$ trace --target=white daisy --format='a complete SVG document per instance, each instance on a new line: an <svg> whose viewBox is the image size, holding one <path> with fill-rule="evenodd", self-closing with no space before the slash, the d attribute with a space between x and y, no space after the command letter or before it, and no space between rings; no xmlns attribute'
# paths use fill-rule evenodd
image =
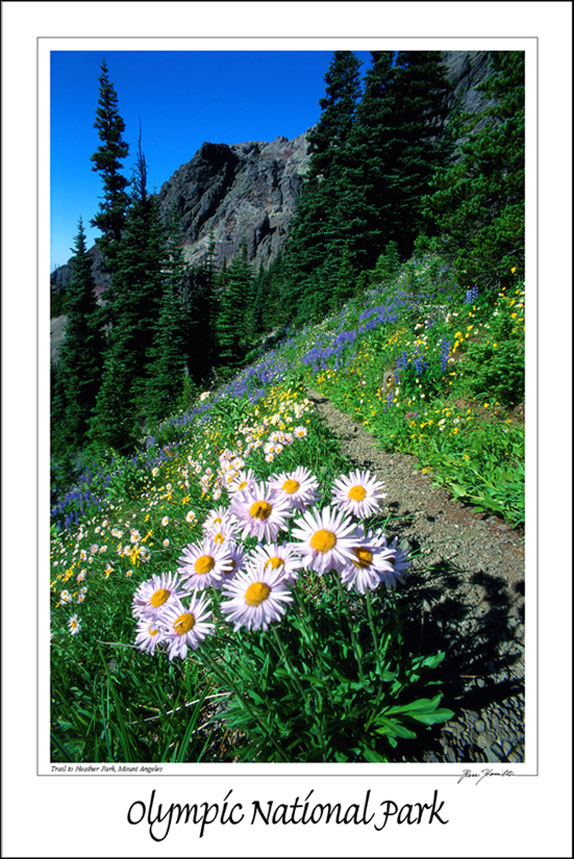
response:
<svg viewBox="0 0 574 859"><path fill-rule="evenodd" d="M190 510L186 515L185 520L187 523L192 524L196 521L196 515L193 510Z"/></svg>
<svg viewBox="0 0 574 859"><path fill-rule="evenodd" d="M209 512L202 526L202 529L207 536L218 532L221 526L231 523L234 519L229 510L226 507L220 506Z"/></svg>
<svg viewBox="0 0 574 859"><path fill-rule="evenodd" d="M76 614L74 614L69 618L68 623L68 628L71 635L75 635L78 634L81 628L81 623Z"/></svg>
<svg viewBox="0 0 574 859"><path fill-rule="evenodd" d="M387 548L394 554L391 559L392 567L392 571L385 571L380 573L382 582L390 589L394 589L398 583L403 583L408 570L411 564L407 554L397 546L398 540L396 536Z"/></svg>
<svg viewBox="0 0 574 859"><path fill-rule="evenodd" d="M214 625L211 621L210 603L203 594L199 596L194 594L187 608L181 603L175 604L166 611L161 620L161 630L168 647L168 652L170 661L177 657L185 659L189 648L195 651L202 640L208 635L213 633Z"/></svg>
<svg viewBox="0 0 574 859"><path fill-rule="evenodd" d="M280 621L293 597L290 592L289 585L281 570L273 570L249 569L233 578L234 579L224 585L223 594L231 599L221 602L221 611L234 626L234 632L243 626L250 630L266 630L271 622Z"/></svg>
<svg viewBox="0 0 574 859"><path fill-rule="evenodd" d="M355 557L341 571L342 582L347 586L348 590L354 589L363 595L367 589L375 590L386 578L384 577L394 573L393 560L396 552L388 546L384 535L380 532L366 531L360 525L355 532L355 543L351 549Z"/></svg>
<svg viewBox="0 0 574 859"><path fill-rule="evenodd" d="M245 489L252 489L257 485L256 477L251 468L247 470L240 470L229 484L228 489L229 494L233 496Z"/></svg>
<svg viewBox="0 0 574 859"><path fill-rule="evenodd" d="M288 582L293 582L298 579L301 566L300 556L288 545L281 545L277 543L271 544L261 544L255 547L250 553L246 562L246 569L255 570L268 570L281 572Z"/></svg>
<svg viewBox="0 0 574 859"><path fill-rule="evenodd" d="M297 438L305 438L307 435L307 431L306 427L302 426L296 426L293 431L293 435Z"/></svg>
<svg viewBox="0 0 574 859"><path fill-rule="evenodd" d="M221 589L223 587L225 582L229 581L239 573L244 571L247 559L248 559L248 554L242 546L235 543L227 543L226 546L230 561L230 568L224 572L220 585Z"/></svg>
<svg viewBox="0 0 574 859"><path fill-rule="evenodd" d="M274 542L280 530L286 527L288 518L291 514L288 497L282 494L261 482L256 484L254 488L245 489L234 497L230 510L242 527L242 536L250 535L269 542Z"/></svg>
<svg viewBox="0 0 574 859"><path fill-rule="evenodd" d="M354 543L355 524L343 515L343 511L334 511L328 506L319 511L316 507L305 512L301 518L295 520L292 534L295 540L292 544L293 549L300 554L302 565L322 574L330 569L341 570L355 557L352 551Z"/></svg>
<svg viewBox="0 0 574 859"><path fill-rule="evenodd" d="M192 590L210 587L219 587L224 574L231 571L232 565L228 546L217 543L208 536L196 543L188 545L183 551L178 563L180 573L185 580L185 586Z"/></svg>
<svg viewBox="0 0 574 859"><path fill-rule="evenodd" d="M177 574L163 573L159 576L155 574L149 579L140 584L134 594L132 601L132 612L133 616L142 618L157 619L172 602L180 600L186 593Z"/></svg>
<svg viewBox="0 0 574 859"><path fill-rule="evenodd" d="M269 485L287 496L293 510L303 511L311 504L316 502L317 498L319 484L317 478L306 468L300 466L291 472L283 472L269 479Z"/></svg>
<svg viewBox="0 0 574 859"><path fill-rule="evenodd" d="M354 470L347 476L343 475L334 481L332 497L333 501L340 509L357 517L362 518L378 511L381 505L379 501L387 496L382 492L383 484L367 471Z"/></svg>
<svg viewBox="0 0 574 859"><path fill-rule="evenodd" d="M147 618L141 618L137 625L135 641L135 645L142 650L149 653L153 653L157 645L164 641L164 634L157 621Z"/></svg>

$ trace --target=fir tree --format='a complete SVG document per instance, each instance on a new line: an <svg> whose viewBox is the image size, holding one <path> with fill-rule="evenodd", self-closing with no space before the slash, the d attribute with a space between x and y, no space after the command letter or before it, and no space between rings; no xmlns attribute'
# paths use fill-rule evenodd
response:
<svg viewBox="0 0 574 859"><path fill-rule="evenodd" d="M100 328L100 318L96 299L91 260L86 248L86 237L82 219L80 217L71 262L73 273L67 292L67 321L65 338L61 348L55 383L55 410L53 416L53 438L58 440L56 447L78 449L83 443L101 379L104 344L104 338Z"/></svg>
<svg viewBox="0 0 574 859"><path fill-rule="evenodd" d="M99 244L110 270L112 270L117 246L123 231L129 198L126 190L130 182L121 174L122 162L129 154L129 147L123 138L125 124L118 111L118 96L109 77L107 64L103 58L101 65L101 73L99 79L99 96L94 127L97 129L101 144L91 158L93 165L92 169L101 175L104 193L98 214L91 220L91 225L103 232Z"/></svg>
<svg viewBox="0 0 574 859"><path fill-rule="evenodd" d="M163 293L164 232L159 216L157 200L146 192L147 171L145 159L140 147L132 187L131 204L127 214L124 231L117 248L115 267L111 283L111 328L104 366L102 386L98 395L96 414L91 430L92 437L120 450L129 446L141 431L146 419L146 379Z"/></svg>
<svg viewBox="0 0 574 859"><path fill-rule="evenodd" d="M188 278L187 266L182 252L179 220L172 209L167 226L163 273L163 288L158 317L154 324L155 332L149 355L146 383L145 411L148 419L158 420L169 413L178 403L182 394L186 368L185 331L187 320L185 312L185 291Z"/></svg>
<svg viewBox="0 0 574 859"><path fill-rule="evenodd" d="M225 281L221 294L219 314L217 322L217 335L219 347L219 364L223 370L233 370L239 366L245 354L248 338L246 315L252 293L253 272L248 258L246 241L244 239L239 253L234 257L226 274Z"/></svg>
<svg viewBox="0 0 574 859"><path fill-rule="evenodd" d="M512 268L523 274L524 262L524 52L491 52L492 68L490 74L480 87L486 97L496 100L482 114L460 115L455 130L459 142L450 164L436 172L432 192L425 199L428 222L438 235L432 244L455 265L462 286L477 282L487 288L497 288L501 279L508 277Z"/></svg>
<svg viewBox="0 0 574 859"><path fill-rule="evenodd" d="M345 227L347 213L337 206L337 199L342 194L341 183L346 162L348 141L352 131L360 90L359 59L350 51L335 51L325 77L326 87L325 97L320 100L321 114L319 121L309 134L309 144L311 154L309 172L301 193L284 258L283 317L285 321L302 320L322 314L330 293L335 287L340 261L345 244Z"/></svg>

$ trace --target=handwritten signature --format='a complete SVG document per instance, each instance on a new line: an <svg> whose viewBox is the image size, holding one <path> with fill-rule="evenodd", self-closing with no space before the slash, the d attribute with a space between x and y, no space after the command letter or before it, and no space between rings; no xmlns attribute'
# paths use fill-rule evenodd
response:
<svg viewBox="0 0 574 859"><path fill-rule="evenodd" d="M491 768L484 768L481 770L475 772L469 769L465 769L459 777L457 783L459 784L466 779L473 779L475 784L478 784L486 778L495 777L510 777L515 775L514 771L509 769L503 770L495 770Z"/></svg>

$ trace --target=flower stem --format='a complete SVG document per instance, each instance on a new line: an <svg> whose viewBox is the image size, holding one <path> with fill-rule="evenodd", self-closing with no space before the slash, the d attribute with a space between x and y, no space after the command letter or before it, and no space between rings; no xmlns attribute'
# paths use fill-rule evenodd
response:
<svg viewBox="0 0 574 859"><path fill-rule="evenodd" d="M202 652L203 656L220 680L233 691L238 701L244 708L252 719L258 722L264 733L275 749L282 760L286 761L288 760L273 736L269 732L265 724L258 713L251 708L251 706L243 696L240 691L224 670L220 668L205 648Z"/></svg>
<svg viewBox="0 0 574 859"><path fill-rule="evenodd" d="M272 629L276 641L278 645L281 656L283 659L288 672L290 674L296 685L302 700L304 703L306 712L310 713L308 698L292 665L280 635L276 627L273 624Z"/></svg>
<svg viewBox="0 0 574 859"><path fill-rule="evenodd" d="M335 572L334 575L340 599L347 621L353 645L353 650L358 667L360 680L364 681L364 675L357 634L349 609L347 602L347 596L344 591L340 578Z"/></svg>
<svg viewBox="0 0 574 859"><path fill-rule="evenodd" d="M372 600L370 588L367 587L366 592L366 600L367 610L371 632L373 640L373 643L377 660L377 664L379 664L379 642L376 630L374 617L372 604Z"/></svg>

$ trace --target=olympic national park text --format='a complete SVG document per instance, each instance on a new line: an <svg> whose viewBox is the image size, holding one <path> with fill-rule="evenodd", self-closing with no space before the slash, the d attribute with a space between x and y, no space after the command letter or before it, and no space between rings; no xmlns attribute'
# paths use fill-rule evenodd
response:
<svg viewBox="0 0 574 859"><path fill-rule="evenodd" d="M449 823L443 801L439 800L438 791L434 790L430 801L399 804L387 798L381 801L374 797L370 788L358 802L322 802L313 788L303 797L297 796L293 801L285 803L264 799L255 799L246 804L236 801L230 789L221 802L204 802L166 803L159 800L153 789L148 800L138 799L131 803L127 812L127 823L133 826L141 825L147 828L151 839L156 842L163 842L170 833L172 825L187 824L196 827L199 838L203 837L211 825L223 826L252 825L294 826L323 824L334 825L369 826L379 832L392 825L445 825Z"/></svg>

